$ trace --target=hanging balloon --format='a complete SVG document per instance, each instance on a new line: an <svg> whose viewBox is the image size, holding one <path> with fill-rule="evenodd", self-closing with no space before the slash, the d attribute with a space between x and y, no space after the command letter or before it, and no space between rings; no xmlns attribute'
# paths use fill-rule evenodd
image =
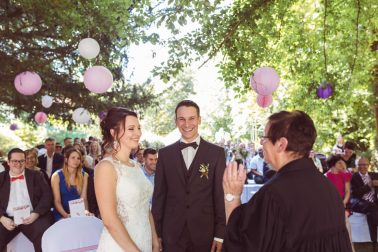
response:
<svg viewBox="0 0 378 252"><path fill-rule="evenodd" d="M317 96L322 99L326 99L330 97L331 96L333 92L332 87L330 83L324 83L320 85L317 90Z"/></svg>
<svg viewBox="0 0 378 252"><path fill-rule="evenodd" d="M16 90L20 93L24 95L33 95L35 94L41 89L42 85L42 81L40 77L37 73L28 71L21 73L17 75L14 81L14 83Z"/></svg>
<svg viewBox="0 0 378 252"><path fill-rule="evenodd" d="M89 60L94 58L98 55L100 51L100 47L98 43L95 39L91 38L86 38L81 40L78 46L78 49L81 56Z"/></svg>
<svg viewBox="0 0 378 252"><path fill-rule="evenodd" d="M106 117L107 113L106 111L101 111L101 113L100 111L98 115L100 119L101 120L102 120Z"/></svg>
<svg viewBox="0 0 378 252"><path fill-rule="evenodd" d="M46 96L42 96L42 106L46 108L50 108L52 106L53 102L53 98L51 96L45 95Z"/></svg>
<svg viewBox="0 0 378 252"><path fill-rule="evenodd" d="M46 122L47 118L47 117L46 113L42 112L37 112L35 115L35 120L38 124L42 124Z"/></svg>
<svg viewBox="0 0 378 252"><path fill-rule="evenodd" d="M14 131L18 129L18 125L16 123L12 123L10 126L10 130Z"/></svg>
<svg viewBox="0 0 378 252"><path fill-rule="evenodd" d="M94 66L88 69L87 69L84 75L84 83L87 89L91 91L92 92L100 94L106 92L112 85L113 81L113 77L111 72L106 68L102 66Z"/></svg>
<svg viewBox="0 0 378 252"><path fill-rule="evenodd" d="M275 69L274 69L270 67L261 67L256 70L253 74L250 79L250 84L253 90L257 93L261 95L269 95L273 93L278 87L280 80L279 76Z"/></svg>
<svg viewBox="0 0 378 252"><path fill-rule="evenodd" d="M82 108L78 108L73 112L72 117L72 118L76 123L83 124L88 123L90 120L90 114L87 109Z"/></svg>
<svg viewBox="0 0 378 252"><path fill-rule="evenodd" d="M260 107L264 108L269 107L272 103L272 95L258 95L257 98L257 103Z"/></svg>

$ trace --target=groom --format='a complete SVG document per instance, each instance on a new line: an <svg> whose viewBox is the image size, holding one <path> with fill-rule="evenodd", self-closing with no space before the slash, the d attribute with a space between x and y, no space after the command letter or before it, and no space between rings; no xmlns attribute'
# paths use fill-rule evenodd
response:
<svg viewBox="0 0 378 252"><path fill-rule="evenodd" d="M181 134L180 140L160 150L159 157L156 170L152 209L152 213L156 224L157 233L162 245L163 252L198 252L221 251L225 230L224 192L222 186L222 180L225 167L224 149L202 139L198 133L198 128L201 122L200 109L195 102L188 100L183 100L176 106L175 115L176 113L175 123Z"/></svg>

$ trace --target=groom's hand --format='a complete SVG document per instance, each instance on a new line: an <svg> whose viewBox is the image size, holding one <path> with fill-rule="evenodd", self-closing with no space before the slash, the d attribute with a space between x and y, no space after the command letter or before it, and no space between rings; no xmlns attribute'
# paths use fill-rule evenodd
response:
<svg viewBox="0 0 378 252"><path fill-rule="evenodd" d="M159 251L163 251L162 239L160 238L158 238L159 247L158 245Z"/></svg>
<svg viewBox="0 0 378 252"><path fill-rule="evenodd" d="M218 241L213 240L212 246L211 248L211 252L221 252L222 250L222 243Z"/></svg>

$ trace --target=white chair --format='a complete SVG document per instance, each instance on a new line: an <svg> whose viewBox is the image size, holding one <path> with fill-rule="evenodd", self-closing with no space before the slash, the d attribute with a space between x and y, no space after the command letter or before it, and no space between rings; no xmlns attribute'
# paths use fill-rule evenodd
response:
<svg viewBox="0 0 378 252"><path fill-rule="evenodd" d="M350 223L351 225L352 241L355 242L371 242L368 225L367 223L367 219L365 214L359 213L354 212L349 218Z"/></svg>
<svg viewBox="0 0 378 252"><path fill-rule="evenodd" d="M7 252L35 252L34 247L32 243L23 233L20 233L8 243L7 248Z"/></svg>
<svg viewBox="0 0 378 252"><path fill-rule="evenodd" d="M75 217L63 219L57 222L46 230L42 238L42 251L47 252L55 252L59 251L61 252L78 251L82 252L93 251L97 251L98 244L103 227L103 224L101 220L95 217L89 217Z"/></svg>

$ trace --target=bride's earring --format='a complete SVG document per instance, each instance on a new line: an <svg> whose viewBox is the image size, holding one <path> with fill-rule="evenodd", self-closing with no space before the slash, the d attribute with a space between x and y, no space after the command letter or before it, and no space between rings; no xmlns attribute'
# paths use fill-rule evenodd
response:
<svg viewBox="0 0 378 252"><path fill-rule="evenodd" d="M116 150L117 150L119 146L119 142L118 141L114 141L113 144L113 149Z"/></svg>

